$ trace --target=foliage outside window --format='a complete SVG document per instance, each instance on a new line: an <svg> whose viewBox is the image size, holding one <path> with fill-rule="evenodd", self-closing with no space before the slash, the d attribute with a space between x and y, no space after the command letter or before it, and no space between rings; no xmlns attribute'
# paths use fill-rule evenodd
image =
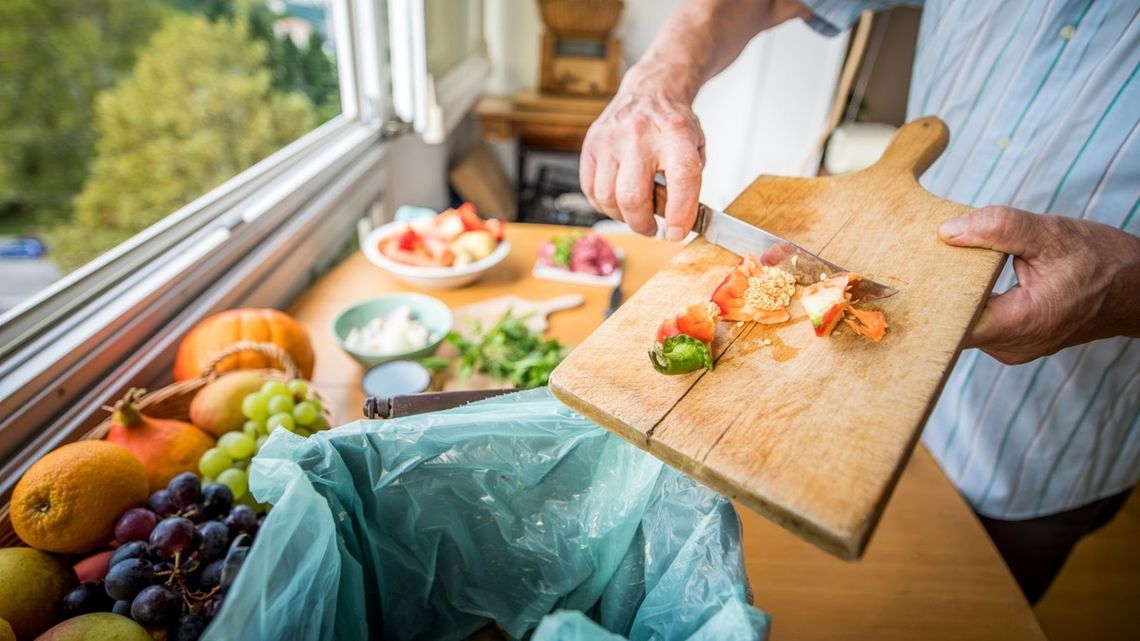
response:
<svg viewBox="0 0 1140 641"><path fill-rule="evenodd" d="M35 236L47 245L46 259L65 272L84 264L340 113L329 0L86 0L3 0L0 4L0 236Z"/></svg>

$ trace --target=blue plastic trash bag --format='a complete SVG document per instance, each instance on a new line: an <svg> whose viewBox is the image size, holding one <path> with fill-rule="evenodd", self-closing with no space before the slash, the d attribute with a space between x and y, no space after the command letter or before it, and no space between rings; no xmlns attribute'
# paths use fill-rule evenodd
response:
<svg viewBox="0 0 1140 641"><path fill-rule="evenodd" d="M203 640L461 640L494 622L508 638L538 641L617 639L681 641L749 641L767 638L768 616L748 604L739 522L730 502L571 411L541 389L504 396L452 410L385 421L361 421L305 439L278 429L251 464L250 486L257 500L274 504L239 575Z"/></svg>

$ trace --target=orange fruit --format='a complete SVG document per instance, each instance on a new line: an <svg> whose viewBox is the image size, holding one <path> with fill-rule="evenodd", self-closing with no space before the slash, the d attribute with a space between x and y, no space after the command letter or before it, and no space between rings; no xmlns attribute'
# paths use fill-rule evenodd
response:
<svg viewBox="0 0 1140 641"><path fill-rule="evenodd" d="M115 523L124 510L144 504L148 496L148 480L142 464L125 447L104 441L86 440L65 445L44 456L33 464L15 486L10 503L10 519L16 534L28 545L46 551L70 554L87 552L104 545L112 538Z"/></svg>

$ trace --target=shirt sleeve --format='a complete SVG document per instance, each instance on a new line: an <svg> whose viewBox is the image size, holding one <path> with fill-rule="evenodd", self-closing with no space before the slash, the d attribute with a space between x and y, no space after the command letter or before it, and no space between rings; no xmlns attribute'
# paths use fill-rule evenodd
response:
<svg viewBox="0 0 1140 641"><path fill-rule="evenodd" d="M800 0L814 14L805 20L811 28L820 33L829 37L837 35L856 22L862 12L866 10L877 11L898 6L921 6L924 0Z"/></svg>

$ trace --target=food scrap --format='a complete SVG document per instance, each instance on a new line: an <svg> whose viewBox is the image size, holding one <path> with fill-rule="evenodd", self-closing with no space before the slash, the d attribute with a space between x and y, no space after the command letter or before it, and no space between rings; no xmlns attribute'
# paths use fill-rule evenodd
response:
<svg viewBox="0 0 1140 641"><path fill-rule="evenodd" d="M708 302L690 305L681 313L662 322L658 329L655 343L649 351L649 357L654 367L658 372L670 375L683 374L703 368L709 370L713 369L711 344L715 335L716 323L719 318L719 308L715 303Z"/></svg>
<svg viewBox="0 0 1140 641"><path fill-rule="evenodd" d="M739 327L745 322L776 324L791 320L790 307L799 285L795 275L779 266L764 264L754 256L747 256L730 272L714 291L709 302L691 305L681 314L662 322L649 355L655 370L665 374L682 374L701 369L713 370L712 345L716 324L720 320L734 322ZM831 277L821 272L819 281L802 288L800 301L817 336L829 337L841 321L855 333L875 342L882 339L888 327L882 311L855 308L852 303L850 289L862 279L857 273L842 273ZM763 339L764 346L772 345L771 339Z"/></svg>
<svg viewBox="0 0 1140 641"><path fill-rule="evenodd" d="M385 238L378 243L381 254L395 262L420 267L460 267L485 258L494 251L503 238L505 224L501 220L480 218L471 203L465 203L459 207L447 210L433 217L411 221L403 232Z"/></svg>
<svg viewBox="0 0 1140 641"><path fill-rule="evenodd" d="M856 333L876 342L882 339L885 334L887 327L882 311L858 310L851 303L850 287L862 278L857 274L847 273L830 278L805 288L801 300L817 336L828 337L842 319Z"/></svg>
<svg viewBox="0 0 1140 641"><path fill-rule="evenodd" d="M786 322L790 317L787 308L796 289L796 279L792 274L778 267L763 265L754 256L745 258L722 282L712 294L711 300L718 305L723 319L729 321L751 321L767 324Z"/></svg>

